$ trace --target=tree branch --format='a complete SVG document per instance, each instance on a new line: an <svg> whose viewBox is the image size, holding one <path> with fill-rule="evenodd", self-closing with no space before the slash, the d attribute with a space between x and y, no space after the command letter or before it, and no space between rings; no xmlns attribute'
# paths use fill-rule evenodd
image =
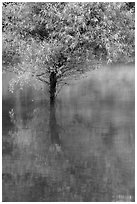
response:
<svg viewBox="0 0 137 204"><path fill-rule="evenodd" d="M49 85L50 83L47 81L43 79L41 79L41 78L36 76L37 79Z"/></svg>
<svg viewBox="0 0 137 204"><path fill-rule="evenodd" d="M39 74L35 75L37 74L32 74L32 77L36 78L36 79L41 81L49 85L49 82L44 79L43 79L39 77L45 74L46 73L41 73L43 74Z"/></svg>
<svg viewBox="0 0 137 204"><path fill-rule="evenodd" d="M45 71L44 73L38 74L35 75L38 77L45 75Z"/></svg>
<svg viewBox="0 0 137 204"><path fill-rule="evenodd" d="M69 85L69 84L65 82L60 88L57 92L56 95L57 96L62 88L64 87L62 86L68 85Z"/></svg>

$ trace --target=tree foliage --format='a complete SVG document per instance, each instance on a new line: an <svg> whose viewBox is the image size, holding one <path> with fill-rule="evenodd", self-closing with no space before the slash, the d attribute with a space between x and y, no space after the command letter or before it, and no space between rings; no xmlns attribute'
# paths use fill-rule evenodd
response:
<svg viewBox="0 0 137 204"><path fill-rule="evenodd" d="M91 2L90 3L82 2L69 3L65 2L43 2L39 3L25 2L16 2L12 3L3 3L3 18L2 22L3 34L3 67L7 70L15 72L19 75L18 81L25 79L26 80L31 78L29 77L34 77L44 82L49 83L50 75L52 72L56 73L57 82L60 82L68 76L77 75L86 70L85 62L91 60L104 60L108 62L129 62L134 61L134 54L135 50L134 46L135 16L135 5L127 3Z"/></svg>

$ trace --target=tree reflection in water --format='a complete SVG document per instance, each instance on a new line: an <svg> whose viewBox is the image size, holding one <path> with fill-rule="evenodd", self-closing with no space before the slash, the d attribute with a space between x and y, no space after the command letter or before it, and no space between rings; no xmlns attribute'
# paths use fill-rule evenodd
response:
<svg viewBox="0 0 137 204"><path fill-rule="evenodd" d="M82 85L82 90L73 90L68 99L62 91L56 105L56 109L49 109L49 104L45 101L33 102L26 93L26 99L23 99L23 96L11 104L9 99L3 101L3 201L9 202L10 201L39 202L43 201L47 202L76 201L89 201L93 202L102 201L134 201L134 108L134 98L132 90L130 91L131 84L126 83L126 88L121 85L123 89L118 92L114 91L117 87L110 88L111 92L109 95L109 90L105 87L99 85L100 77L98 80L98 86L96 86L97 82L92 81L92 87L90 83ZM121 94L122 101L118 99L117 95Z"/></svg>

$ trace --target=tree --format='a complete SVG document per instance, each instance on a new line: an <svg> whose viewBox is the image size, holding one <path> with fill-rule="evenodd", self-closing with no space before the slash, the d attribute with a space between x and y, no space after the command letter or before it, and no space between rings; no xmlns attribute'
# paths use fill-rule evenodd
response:
<svg viewBox="0 0 137 204"><path fill-rule="evenodd" d="M53 2L29 3L25 2L21 3L18 2L14 3L3 3L3 19L2 23L3 29L3 70L10 71L17 73L17 78L11 81L11 91L14 84L19 82L22 84L28 82L33 77L45 83L49 86L50 100L50 122L51 135L57 135L57 131L51 132L56 129L55 106L55 101L57 90L59 84L62 86L66 82L66 78L77 76L87 70L87 67L84 62L96 60L104 60L108 62L127 61L134 61L134 49L135 12L134 5L131 6L126 3L90 2L91 3L81 2L72 3L62 2Z"/></svg>

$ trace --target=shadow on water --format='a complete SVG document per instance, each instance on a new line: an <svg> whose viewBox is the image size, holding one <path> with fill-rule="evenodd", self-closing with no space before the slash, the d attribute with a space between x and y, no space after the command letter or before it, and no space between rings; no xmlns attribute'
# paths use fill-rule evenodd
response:
<svg viewBox="0 0 137 204"><path fill-rule="evenodd" d="M56 110L50 110L48 100L44 98L41 91L34 91L31 87L27 88L23 91L17 91L12 95L5 91L3 93L2 109L3 150L3 201L10 202L66 202L84 201L83 202L133 201L135 200L134 167L134 139L135 135L134 128L134 67L129 69L103 70L96 70L89 78L77 82L77 84L63 89L56 102ZM6 89L5 83L3 86Z"/></svg>

